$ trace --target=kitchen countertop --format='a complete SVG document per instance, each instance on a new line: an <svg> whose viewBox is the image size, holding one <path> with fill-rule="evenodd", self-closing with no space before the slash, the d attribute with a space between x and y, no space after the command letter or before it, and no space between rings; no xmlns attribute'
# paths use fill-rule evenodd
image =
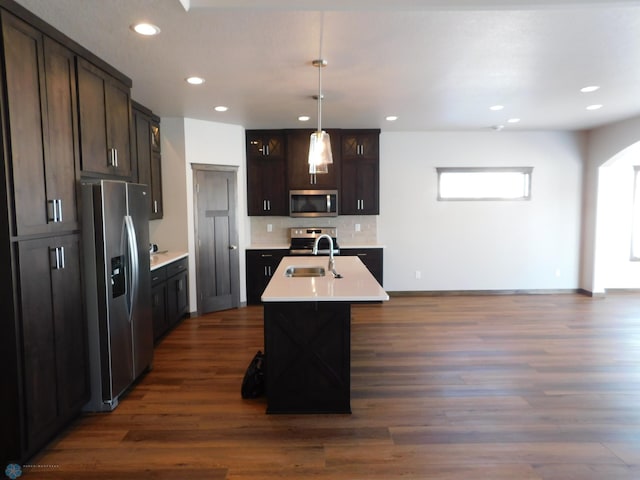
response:
<svg viewBox="0 0 640 480"><path fill-rule="evenodd" d="M264 245L253 244L245 248L248 250L289 250L290 246L289 244L278 244ZM340 249L355 249L378 248L385 248L385 245L377 244L344 244L340 243L339 245Z"/></svg>
<svg viewBox="0 0 640 480"><path fill-rule="evenodd" d="M289 250L289 244L268 244L270 245L265 244L259 245L261 244L253 244L245 248L248 250Z"/></svg>
<svg viewBox="0 0 640 480"><path fill-rule="evenodd" d="M179 260L188 256L188 252L178 251L163 251L165 252L150 254L150 270L152 271L167 265L175 261Z"/></svg>
<svg viewBox="0 0 640 480"><path fill-rule="evenodd" d="M282 260L271 279L261 298L263 302L307 302L312 301L335 302L384 301L390 299L385 290L381 287L359 258L355 256L335 256L335 269L344 278L334 278L329 270L324 277L285 277L284 272L290 266L321 266L328 270L328 257L306 256L290 256Z"/></svg>

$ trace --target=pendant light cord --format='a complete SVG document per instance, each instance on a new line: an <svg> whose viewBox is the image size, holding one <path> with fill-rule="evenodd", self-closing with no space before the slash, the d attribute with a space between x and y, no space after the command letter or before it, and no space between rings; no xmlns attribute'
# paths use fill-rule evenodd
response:
<svg viewBox="0 0 640 480"><path fill-rule="evenodd" d="M324 65L324 60L322 56L323 41L324 31L324 11L321 11L320 26L320 36L319 53L318 76L318 127L317 131L320 132L322 131L321 119L322 109L322 77L321 72Z"/></svg>
<svg viewBox="0 0 640 480"><path fill-rule="evenodd" d="M318 96L318 127L317 131L319 132L323 129L321 128L322 100L322 90L321 75L322 65L321 63L318 67L318 83L319 87Z"/></svg>

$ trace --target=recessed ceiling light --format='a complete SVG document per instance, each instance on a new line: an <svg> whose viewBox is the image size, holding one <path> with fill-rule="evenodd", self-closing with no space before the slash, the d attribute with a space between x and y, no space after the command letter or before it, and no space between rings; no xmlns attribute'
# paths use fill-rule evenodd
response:
<svg viewBox="0 0 640 480"><path fill-rule="evenodd" d="M603 105L599 104L594 104L586 107L587 110L597 110L603 107Z"/></svg>
<svg viewBox="0 0 640 480"><path fill-rule="evenodd" d="M600 86L593 85L591 86L586 86L580 89L581 92L584 93L590 93L598 90L599 88L600 90Z"/></svg>
<svg viewBox="0 0 640 480"><path fill-rule="evenodd" d="M195 85L200 85L204 83L205 81L205 79L200 77L194 76L184 79L190 84Z"/></svg>
<svg viewBox="0 0 640 480"><path fill-rule="evenodd" d="M302 115L298 117L298 120L302 122L305 122L310 120L310 117L306 115Z"/></svg>
<svg viewBox="0 0 640 480"><path fill-rule="evenodd" d="M493 111L498 111L504 109L504 106L502 105L494 105L488 108Z"/></svg>
<svg viewBox="0 0 640 480"><path fill-rule="evenodd" d="M507 120L507 122L513 124L518 123L520 122L520 118L511 118Z"/></svg>
<svg viewBox="0 0 640 480"><path fill-rule="evenodd" d="M398 118L397 116L391 115L392 116L387 116L385 119L388 121L392 122L397 120Z"/></svg>
<svg viewBox="0 0 640 480"><path fill-rule="evenodd" d="M156 35L160 33L160 29L158 26L148 23L139 23L134 25L132 24L130 28L137 33L144 36L152 36Z"/></svg>
<svg viewBox="0 0 640 480"><path fill-rule="evenodd" d="M214 107L214 110L218 112L226 112L228 109L228 107L221 105Z"/></svg>

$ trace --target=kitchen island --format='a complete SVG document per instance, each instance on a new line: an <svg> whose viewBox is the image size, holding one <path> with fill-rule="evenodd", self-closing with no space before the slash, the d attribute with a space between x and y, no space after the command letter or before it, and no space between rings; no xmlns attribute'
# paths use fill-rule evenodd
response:
<svg viewBox="0 0 640 480"><path fill-rule="evenodd" d="M283 257L262 296L264 304L264 343L266 358L266 389L268 401L267 413L350 413L350 335L352 303L386 301L389 297L358 257L335 257L335 268L342 278L335 278L328 268L327 256ZM322 267L326 273L322 276L316 276L315 267ZM293 274L302 276L289 276L293 269L298 269Z"/></svg>

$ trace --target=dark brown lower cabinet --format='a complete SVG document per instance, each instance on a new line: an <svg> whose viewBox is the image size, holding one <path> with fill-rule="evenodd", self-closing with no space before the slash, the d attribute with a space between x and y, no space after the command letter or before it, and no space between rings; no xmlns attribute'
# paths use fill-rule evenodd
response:
<svg viewBox="0 0 640 480"><path fill-rule="evenodd" d="M152 311L155 341L157 341L168 332L183 318L189 313L188 264L188 258L184 258L152 271L151 287Z"/></svg>
<svg viewBox="0 0 640 480"><path fill-rule="evenodd" d="M247 301L248 305L254 305L261 304L261 297L272 276L283 257L288 254L288 250L284 249L268 249L264 250L246 250L246 279Z"/></svg>
<svg viewBox="0 0 640 480"><path fill-rule="evenodd" d="M152 313L154 337L156 341L165 333L166 333L169 327L167 319L166 306L167 289L166 276L166 268L162 267L152 271L151 274L151 291Z"/></svg>
<svg viewBox="0 0 640 480"><path fill-rule="evenodd" d="M264 340L266 360L266 379L267 413L351 413L350 400L350 338L351 304L339 302L311 302L265 302L264 307Z"/></svg>
<svg viewBox="0 0 640 480"><path fill-rule="evenodd" d="M340 248L341 256L358 256L363 263L376 279L381 286L383 285L383 248Z"/></svg>
<svg viewBox="0 0 640 480"><path fill-rule="evenodd" d="M24 436L22 441L24 451L31 455L44 445L62 426L75 417L89 398L86 328L84 316L81 279L79 234L61 236L21 241L17 243L19 270L22 361L23 368L22 381Z"/></svg>

